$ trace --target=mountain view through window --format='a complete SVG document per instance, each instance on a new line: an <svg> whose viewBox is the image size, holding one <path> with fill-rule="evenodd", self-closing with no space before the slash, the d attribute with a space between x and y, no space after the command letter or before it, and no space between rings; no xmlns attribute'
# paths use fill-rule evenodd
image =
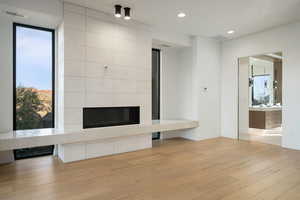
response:
<svg viewBox="0 0 300 200"><path fill-rule="evenodd" d="M54 107L53 96L54 96L53 85L53 42L54 32L50 30L22 25L16 25L14 28L14 32L15 36L14 41L15 56L14 60L15 64L15 129L20 130L46 128L50 128L54 127L53 112Z"/></svg>

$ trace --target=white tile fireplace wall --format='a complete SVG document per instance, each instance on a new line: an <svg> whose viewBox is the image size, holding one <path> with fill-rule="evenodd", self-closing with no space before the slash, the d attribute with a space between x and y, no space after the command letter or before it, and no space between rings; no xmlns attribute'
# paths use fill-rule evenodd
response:
<svg viewBox="0 0 300 200"><path fill-rule="evenodd" d="M152 40L149 32L133 25L129 26L118 24L118 21L99 12L70 4L64 4L64 22L61 28L63 29L64 47L64 66L64 74L61 78L63 82L64 126L65 129L82 129L82 107L123 106L141 106L141 123L146 122L151 120L151 50Z"/></svg>
<svg viewBox="0 0 300 200"><path fill-rule="evenodd" d="M72 129L82 129L82 107L89 107L133 106L140 106L140 117L141 123L147 123L151 121L151 53L152 41L150 33L143 27L137 25L132 22L126 24L112 17L93 10L66 3L64 5L64 20L59 29L59 63L58 78L59 82L58 113L59 128ZM87 144L74 144L73 149L75 148L79 151L88 149ZM61 145L59 151L63 153L71 149L70 145ZM149 141L151 138L147 136L145 139L145 145L149 148ZM73 159L65 158L66 161L78 159ZM103 146L103 142L98 145ZM85 158L91 156L85 155Z"/></svg>

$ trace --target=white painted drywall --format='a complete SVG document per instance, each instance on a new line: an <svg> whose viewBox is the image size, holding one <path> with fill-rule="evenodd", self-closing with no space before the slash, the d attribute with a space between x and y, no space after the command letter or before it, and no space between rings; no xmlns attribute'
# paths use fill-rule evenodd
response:
<svg viewBox="0 0 300 200"><path fill-rule="evenodd" d="M29 24L39 26L51 28L56 28L61 21L63 12L62 11L63 6L62 5L62 1L58 0L0 0L0 17L6 17L5 11L16 12L20 14L25 16L25 18L17 17L11 17L12 20L16 22Z"/></svg>
<svg viewBox="0 0 300 200"><path fill-rule="evenodd" d="M190 89L192 86L192 79L190 78L192 75L192 47L173 47L171 48L163 48L161 51L161 119L192 119L192 107L191 103L192 99L192 92ZM183 132L181 131L173 131L171 132L167 132L162 134L162 138L164 139L168 138L181 137Z"/></svg>
<svg viewBox="0 0 300 200"><path fill-rule="evenodd" d="M220 136L220 70L220 42L216 40L202 37L195 37L192 41L192 47L175 49L169 48L162 51L162 116L165 118L181 118L198 120L200 124L199 128L191 130L178 132L172 136L179 136L194 140L198 140L217 137Z"/></svg>
<svg viewBox="0 0 300 200"><path fill-rule="evenodd" d="M192 85L192 64L193 66L192 57L192 47L177 47L175 48L166 48L161 50L161 119L183 119L192 118L192 93L191 89Z"/></svg>
<svg viewBox="0 0 300 200"><path fill-rule="evenodd" d="M12 83L13 81L12 54L12 25L11 21L5 18L0 18L0 58L0 90L1 98L0 96L1 101L0 106L0 133L10 131L13 129L13 111L12 113L13 107L13 87ZM12 151L6 151L4 152L0 152L0 164L9 162L13 161L13 155Z"/></svg>
<svg viewBox="0 0 300 200"><path fill-rule="evenodd" d="M6 18L0 18L0 56L0 92L1 96L0 111L0 133L3 132L11 131L13 126L13 111L12 113L13 107L13 69L12 65L13 61L12 40L12 22Z"/></svg>
<svg viewBox="0 0 300 200"><path fill-rule="evenodd" d="M240 58L239 61L239 133L248 133L249 127L249 101L251 101L251 99L249 95L249 70L250 60L249 56L244 58Z"/></svg>
<svg viewBox="0 0 300 200"><path fill-rule="evenodd" d="M192 119L198 120L200 124L199 128L188 131L184 134L184 137L189 139L198 140L212 138L220 136L220 73L221 69L220 60L221 53L220 48L221 42L216 40L208 38L200 37L194 37L193 40L193 55L192 76L190 77L192 80L192 87L190 88L192 91Z"/></svg>
<svg viewBox="0 0 300 200"><path fill-rule="evenodd" d="M163 43L173 47L190 47L192 43L191 37L190 36L169 31L169 32L157 30L152 28L151 31L151 37L152 37L155 44L159 44Z"/></svg>
<svg viewBox="0 0 300 200"><path fill-rule="evenodd" d="M180 107L179 103L179 99L178 97L180 96L179 85L181 84L178 79L180 75L178 70L179 70L181 66L180 63L180 49L178 48L166 48L161 50L161 81L160 85L161 89L161 114L160 112L161 119L177 119L181 116L179 116L178 108Z"/></svg>
<svg viewBox="0 0 300 200"><path fill-rule="evenodd" d="M223 137L237 138L238 110L238 78L237 74L238 64L238 58L253 55L275 52L283 52L283 129L282 146L287 148L300 149L300 136L299 132L300 128L299 118L300 108L300 98L299 89L300 81L299 77L300 71L300 61L299 57L300 47L300 42L299 38L300 32L300 23L294 23L263 32L233 40L225 41L222 46L222 80L221 85L222 89L221 96L221 133Z"/></svg>

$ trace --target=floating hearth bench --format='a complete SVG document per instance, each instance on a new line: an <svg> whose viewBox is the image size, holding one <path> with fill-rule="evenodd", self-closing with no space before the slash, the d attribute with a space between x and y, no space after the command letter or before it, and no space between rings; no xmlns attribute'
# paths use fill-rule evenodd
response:
<svg viewBox="0 0 300 200"><path fill-rule="evenodd" d="M153 120L152 123L146 124L129 125L108 127L77 130L70 130L66 131L57 129L42 129L34 130L14 131L7 133L0 133L0 151L12 150L14 149L35 147L39 146L54 145L58 144L58 155L64 162L68 162L114 154L138 150L152 147L152 132L162 132L179 130L195 128L199 126L198 121L184 120Z"/></svg>

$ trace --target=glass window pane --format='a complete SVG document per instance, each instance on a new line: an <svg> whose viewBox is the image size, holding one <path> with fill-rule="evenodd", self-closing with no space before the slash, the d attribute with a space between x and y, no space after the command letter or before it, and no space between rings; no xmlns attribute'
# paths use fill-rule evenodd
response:
<svg viewBox="0 0 300 200"><path fill-rule="evenodd" d="M54 33L51 31L42 30L25 26L15 26L15 83L16 87L15 96L16 110L15 129L19 130L45 128L54 128L53 113L53 66L53 55L52 51L53 46L52 42Z"/></svg>
<svg viewBox="0 0 300 200"><path fill-rule="evenodd" d="M152 49L152 119L155 120L159 120L160 118L160 51L156 49ZM158 132L152 134L152 139L160 139L160 133Z"/></svg>
<svg viewBox="0 0 300 200"><path fill-rule="evenodd" d="M253 97L254 97L253 101L253 105L259 105L263 104L267 105L269 103L270 99L270 92L268 88L268 84L270 81L270 75L260 75L258 76L254 76L253 79Z"/></svg>

